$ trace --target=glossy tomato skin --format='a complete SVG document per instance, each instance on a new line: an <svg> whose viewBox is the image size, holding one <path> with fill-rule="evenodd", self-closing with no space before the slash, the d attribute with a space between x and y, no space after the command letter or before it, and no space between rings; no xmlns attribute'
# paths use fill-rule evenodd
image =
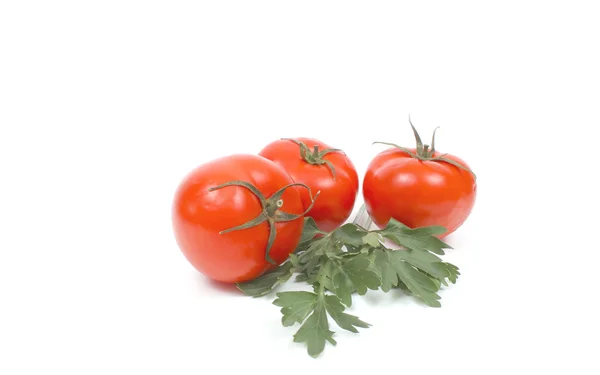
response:
<svg viewBox="0 0 600 375"><path fill-rule="evenodd" d="M344 223L352 213L359 187L359 179L355 168L351 160L342 152L333 152L326 154L323 158L331 163L334 167L336 175L335 181L330 170L326 164L314 165L307 162L301 157L299 145L288 140L278 140L269 144L260 151L260 155L275 162L286 170L295 182L303 183L311 188L313 195L321 191L313 207L306 215L312 217L320 229L327 232L332 231ZM293 138L297 141L302 142L312 151L316 144L320 150L332 149L332 147L318 140L311 138ZM307 189L299 189L305 208L308 208L311 202Z"/></svg>
<svg viewBox="0 0 600 375"><path fill-rule="evenodd" d="M185 177L176 191L172 211L172 220L175 237L180 248L187 260L201 273L214 280L231 283L252 280L266 271L272 265L265 260L265 254L269 233L269 224L264 222L255 227L221 234L219 232L245 223L258 216L262 211L259 199L245 187L231 186L212 191L208 189L233 180L241 180L253 184L267 198L281 188L293 182L287 173L275 163L256 155L233 155L211 161L196 168ZM277 235L270 252L271 257L278 264L282 263L297 246L302 232L303 222L301 217L293 221L276 223ZM294 187L285 190L282 197L283 205L280 210L293 214L300 214L304 211L303 204L298 192Z"/></svg>
<svg viewBox="0 0 600 375"><path fill-rule="evenodd" d="M474 176L468 171L442 161L421 161L396 148L392 148L379 153L369 164L363 182L363 194L367 210L376 225L380 227L386 226L391 217L412 228L434 225L444 226L447 230L441 237L449 235L462 225L470 214L475 202L477 186ZM470 169L468 165L458 157L446 154L444 157L452 160ZM432 157L442 156L437 151ZM408 149L414 153L415 149Z"/></svg>

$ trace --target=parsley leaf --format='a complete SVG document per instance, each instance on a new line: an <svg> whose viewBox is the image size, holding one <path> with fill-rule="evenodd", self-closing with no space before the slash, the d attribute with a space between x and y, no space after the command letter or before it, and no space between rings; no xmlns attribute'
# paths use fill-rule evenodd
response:
<svg viewBox="0 0 600 375"><path fill-rule="evenodd" d="M305 243L311 240L318 234L328 234L318 229L316 223L312 217L305 217L303 231L301 236L300 243Z"/></svg>
<svg viewBox="0 0 600 375"><path fill-rule="evenodd" d="M375 256L375 260L374 264L378 270L380 275L381 281L381 290L384 292L388 292L394 287L398 286L398 282L399 280L396 271L395 271L391 257L392 251L378 250L374 252Z"/></svg>
<svg viewBox="0 0 600 375"><path fill-rule="evenodd" d="M304 252L298 255L297 261L298 267L298 272L305 275L306 279L310 284L314 284L319 271L322 266L326 261L327 257L325 255L326 251L331 251L332 241L330 237L326 236L312 240Z"/></svg>
<svg viewBox="0 0 600 375"><path fill-rule="evenodd" d="M356 225L351 223L348 223L334 230L331 234L335 240L342 242L344 245L348 245L356 247L360 247L363 243L363 237L368 233L364 230Z"/></svg>
<svg viewBox="0 0 600 375"><path fill-rule="evenodd" d="M450 276L445 265L434 255L430 253L411 250L402 250L378 249L374 251L375 257L375 265L379 269L382 281L381 291L387 292L393 287L404 287L421 300L428 305L434 307L440 307L439 296L437 293L440 288L440 284L445 278ZM428 263L423 254L429 254L430 258Z"/></svg>
<svg viewBox="0 0 600 375"><path fill-rule="evenodd" d="M326 295L325 298L325 306L326 310L340 328L347 330L351 332L358 333L358 331L355 327L367 328L370 327L370 324L362 321L356 316L344 313L345 308L341 301L337 296L333 295Z"/></svg>
<svg viewBox="0 0 600 375"><path fill-rule="evenodd" d="M277 293L277 298L272 304L282 307L281 312L283 314L282 323L285 326L290 326L296 323L303 323L294 336L294 342L306 342L308 354L314 357L321 353L324 349L326 340L335 346L336 342L333 338L334 332L330 331L325 305L323 292L317 293L301 291L296 291L292 292L283 292Z"/></svg>
<svg viewBox="0 0 600 375"><path fill-rule="evenodd" d="M443 249L453 249L448 245L435 236L440 235L446 232L446 228L439 226L431 226L412 229L396 220L391 218L385 229L377 231L379 233L383 236L389 239L398 245L415 250L428 250L440 255L444 255Z"/></svg>
<svg viewBox="0 0 600 375"><path fill-rule="evenodd" d="M322 300L319 300L314 310L310 316L299 329L294 336L294 342L306 342L308 354L313 357L318 356L324 349L326 340L327 341L334 345L338 344L333 338L334 332L330 331L326 311Z"/></svg>
<svg viewBox="0 0 600 375"><path fill-rule="evenodd" d="M282 321L283 326L291 326L295 323L302 323L306 318L315 308L317 301L317 294L311 292L301 291L295 291L291 292L281 292L277 293L277 299L272 303L277 306L282 307L281 312L283 314Z"/></svg>
<svg viewBox="0 0 600 375"><path fill-rule="evenodd" d="M409 249L410 250L398 250L394 251L394 256L398 259L408 263L441 281L451 276L450 270L446 267L447 263L443 263L441 259L432 253L424 251L417 251Z"/></svg>
<svg viewBox="0 0 600 375"><path fill-rule="evenodd" d="M266 295L275 288L284 283L293 275L294 271L293 261L287 261L274 270L262 275L255 279L250 281L236 284L239 289L246 294L253 297L260 297Z"/></svg>
<svg viewBox="0 0 600 375"><path fill-rule="evenodd" d="M380 246L381 245L382 237L379 233L371 232L364 235L362 239L363 243L375 248Z"/></svg>
<svg viewBox="0 0 600 375"><path fill-rule="evenodd" d="M330 233L320 231L312 218L306 218L302 238L289 260L274 270L248 282L238 284L239 288L247 294L256 297L266 295L272 290L288 280L297 272L295 281L307 283L313 287L313 292L301 291L279 292L272 304L281 307L281 321L284 326L291 326L297 323L301 326L294 335L294 342L306 344L308 354L315 358L323 351L327 342L337 345L329 325L331 317L340 328L358 334L358 328L369 328L369 324L350 314L345 313L345 309L352 305L352 294L364 295L369 290L380 289L384 292L399 288L430 306L441 307L439 292L441 287L456 282L460 274L456 266L443 262L439 256L444 254L443 250L452 248L435 236L445 233L445 228L433 226L412 229L392 218L383 230L367 230L355 224L346 224ZM388 248L383 243L386 238L402 247L399 251Z"/></svg>
<svg viewBox="0 0 600 375"><path fill-rule="evenodd" d="M350 314L344 313L345 307L336 295L326 295L322 287L313 292L298 291L277 293L277 299L272 303L281 308L283 326L291 326L296 323L302 324L298 331L294 334L294 342L306 343L308 354L314 357L318 356L324 349L326 341L336 346L337 342L333 339L334 332L329 329L328 314L334 320L339 327L354 333L359 333L356 327L369 328L369 324Z"/></svg>
<svg viewBox="0 0 600 375"><path fill-rule="evenodd" d="M352 302L351 294L356 291L360 295L365 295L368 289L377 290L381 284L381 278L370 268L371 262L367 254L359 253L350 258L345 258L343 262L334 262L337 272L331 277L335 291L338 296L345 305L351 306Z"/></svg>

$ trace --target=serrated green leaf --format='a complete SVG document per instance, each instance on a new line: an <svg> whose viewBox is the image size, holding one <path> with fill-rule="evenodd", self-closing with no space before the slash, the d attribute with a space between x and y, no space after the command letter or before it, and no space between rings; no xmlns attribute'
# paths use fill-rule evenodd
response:
<svg viewBox="0 0 600 375"><path fill-rule="evenodd" d="M357 247L363 246L363 238L368 232L364 231L356 225L351 223L348 223L338 228L331 234L335 240L340 241L346 245Z"/></svg>
<svg viewBox="0 0 600 375"><path fill-rule="evenodd" d="M299 254L303 253L310 247L311 243L312 242L308 241L306 242L300 242L294 251L293 254Z"/></svg>
<svg viewBox="0 0 600 375"><path fill-rule="evenodd" d="M316 278L323 264L324 256L319 256L310 259L304 266L300 271L307 275L307 280L310 284L314 284L316 282Z"/></svg>
<svg viewBox="0 0 600 375"><path fill-rule="evenodd" d="M319 302L312 313L309 317L295 334L294 337L294 342L305 342L307 345L307 351L310 356L315 357L319 355L324 349L326 341L330 342L333 346L337 344L333 337L334 332L330 331L326 311L322 302Z"/></svg>
<svg viewBox="0 0 600 375"><path fill-rule="evenodd" d="M332 280L335 293L346 306L351 306L352 302L352 295L355 291L360 295L364 295L368 289L377 290L381 283L379 275L372 269L371 265L370 254L358 253L354 253L352 257L346 257L342 260L334 261L330 261L330 264L335 265L329 271L328 275Z"/></svg>
<svg viewBox="0 0 600 375"><path fill-rule="evenodd" d="M332 292L335 292L335 287L333 282L333 278L336 272L336 266L333 260L328 259L321 267L319 274L318 281L319 284L323 285L324 288Z"/></svg>
<svg viewBox="0 0 600 375"><path fill-rule="evenodd" d="M392 218L388 223L385 229L377 231L383 236L389 239L398 245L405 247L409 249L421 251L426 250L433 252L440 255L444 254L443 249L451 249L451 246L442 241L435 236L445 233L446 229L440 226L431 226L412 229Z"/></svg>
<svg viewBox="0 0 600 375"><path fill-rule="evenodd" d="M434 254L425 251L403 250L394 251L394 256L402 260L407 262L440 280L440 281L450 276L450 273L445 265L441 260L441 259Z"/></svg>
<svg viewBox="0 0 600 375"><path fill-rule="evenodd" d="M363 295L368 291L366 289L377 290L381 284L381 281L378 275L370 269L371 261L369 255L361 253L346 263L343 268L350 279L356 290L359 295Z"/></svg>
<svg viewBox="0 0 600 375"><path fill-rule="evenodd" d="M404 226L404 230L408 230L411 235L420 237L433 236L437 236L446 233L447 229L441 226L429 226L416 228L412 229L406 226Z"/></svg>
<svg viewBox="0 0 600 375"><path fill-rule="evenodd" d="M304 220L304 224L302 233L300 241L300 243L304 243L309 241L313 239L317 234L321 234L325 233L318 229L316 223L312 217L305 217Z"/></svg>
<svg viewBox="0 0 600 375"><path fill-rule="evenodd" d="M374 252L375 258L374 264L378 271L378 273L381 279L381 290L387 293L394 287L398 285L398 277L396 271L393 266L393 260L391 259L391 255L392 251L378 250Z"/></svg>
<svg viewBox="0 0 600 375"><path fill-rule="evenodd" d="M458 267L452 264L448 263L444 263L448 272L449 272L449 276L448 279L454 284L456 283L457 279L460 274L459 269Z"/></svg>
<svg viewBox="0 0 600 375"><path fill-rule="evenodd" d="M382 279L382 291L387 292L394 287L399 287L410 292L413 295L417 297L430 306L437 307L442 306L439 302L440 297L436 293L440 287L440 280L426 274L417 266L411 262L412 258L406 255L415 251L409 250L395 250L386 249L374 251L375 259L375 264L378 268ZM433 269L437 272L440 272L436 267L421 261L421 265L428 269ZM422 261L419 257L415 258Z"/></svg>
<svg viewBox="0 0 600 375"><path fill-rule="evenodd" d="M311 282L315 280L310 277L316 275L324 260L323 256L326 250L332 247L332 240L328 237L321 237L323 238L314 239L306 245L306 250L297 257L297 272L306 274Z"/></svg>
<svg viewBox="0 0 600 375"><path fill-rule="evenodd" d="M329 314L340 328L356 333L358 333L357 327L366 328L370 327L370 324L362 321L356 316L344 313L345 308L338 297L334 295L326 295L325 298L325 308Z"/></svg>
<svg viewBox="0 0 600 375"><path fill-rule="evenodd" d="M408 230L412 234L416 236L435 236L444 234L448 230L441 226L428 226L411 229L411 228L397 220L393 218L391 218L386 226L385 230L392 229L404 231L402 230Z"/></svg>
<svg viewBox="0 0 600 375"><path fill-rule="evenodd" d="M346 306L351 306L352 302L352 294L355 290L354 286L348 275L342 272L337 272L333 277L332 282L334 289L335 293Z"/></svg>
<svg viewBox="0 0 600 375"><path fill-rule="evenodd" d="M258 277L259 278L246 282L236 284L238 288L247 295L254 297L264 296L280 285L286 282L291 277L294 272L293 262L289 261L282 264L274 270Z"/></svg>
<svg viewBox="0 0 600 375"><path fill-rule="evenodd" d="M440 289L442 284L446 285L448 284L445 284L445 279L443 282L438 279L432 277L432 276L425 273L421 271L423 273L433 281L436 285L437 290L439 290Z"/></svg>
<svg viewBox="0 0 600 375"><path fill-rule="evenodd" d="M363 243L375 248L379 247L381 244L381 235L377 233L373 232L371 232L367 234L362 238Z"/></svg>
<svg viewBox="0 0 600 375"><path fill-rule="evenodd" d="M273 301L274 305L281 307L282 321L283 326L290 326L296 323L302 323L306 318L315 308L318 296L314 293L303 291L292 291L290 292L283 292L277 293L277 299Z"/></svg>
<svg viewBox="0 0 600 375"><path fill-rule="evenodd" d="M306 282L313 287L314 292L279 292L274 304L281 307L283 326L290 326L296 323L302 324L294 336L294 341L306 343L308 353L314 357L323 351L327 341L335 345L334 332L329 329L329 315L343 329L356 333L359 329L371 326L357 317L344 312L347 306L351 306L353 293L364 294L370 289L374 290L380 288L386 292L393 288L398 288L418 298L428 305L437 307L441 306L438 292L441 286L456 281L459 274L457 266L443 262L434 253L443 254L443 248L451 248L436 237L445 230L440 227L428 227L411 229L401 223L392 220L384 230L368 231L353 224L347 224L330 233L318 238L314 236L317 227L311 220L307 220L304 241L298 246L288 262L292 264L289 277L282 268L280 278L275 274L265 277L254 285L255 294L261 294L269 290L269 285L276 286L281 280L287 280L295 270L298 274L295 281ZM394 250L384 247L383 237L390 239L407 250Z"/></svg>
<svg viewBox="0 0 600 375"><path fill-rule="evenodd" d="M434 281L419 271L404 262L402 262L395 265L396 270L399 278L411 292L415 296L422 300L423 302L432 307L441 307L439 300L441 297L436 293L439 289Z"/></svg>

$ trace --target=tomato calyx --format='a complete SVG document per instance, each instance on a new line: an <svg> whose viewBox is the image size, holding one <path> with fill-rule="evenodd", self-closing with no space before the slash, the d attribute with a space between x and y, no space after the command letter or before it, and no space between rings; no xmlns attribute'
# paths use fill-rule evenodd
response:
<svg viewBox="0 0 600 375"><path fill-rule="evenodd" d="M435 151L435 136L436 132L439 127L435 128L432 137L431 146L423 143L416 129L412 123L409 116L409 121L415 137L416 143L416 153L406 148L393 143L383 142L374 142L374 144L382 144L394 147L406 153L412 157L421 161L441 161L455 166L468 172L476 179L476 176L473 171L457 162L446 157L447 153L434 157Z"/></svg>
<svg viewBox="0 0 600 375"><path fill-rule="evenodd" d="M303 142L293 139L287 138L283 138L283 140L287 140L292 142L298 145L300 149L300 155L304 161L312 165L326 165L332 173L333 180L336 181L336 175L335 168L331 162L322 158L329 153L336 152L343 153L343 150L339 149L331 148L323 150L319 150L319 146L314 144L313 150L310 150L308 146Z"/></svg>
<svg viewBox="0 0 600 375"><path fill-rule="evenodd" d="M300 183L294 183L284 186L268 198L265 197L260 190L253 185L247 182L238 180L233 180L211 188L209 190L210 192L230 186L238 186L243 187L251 191L259 200L263 211L253 219L241 225L223 230L218 234L225 234L234 231L242 230L257 226L267 221L269 227L269 235L266 249L265 250L265 260L270 263L276 265L276 262L270 257L270 252L276 237L276 228L275 223L292 221L302 217L311 210L320 192L319 190L313 198L311 189L307 185ZM302 186L308 190L311 201L311 205L301 214L291 214L280 210L284 203L282 197L285 190L294 186Z"/></svg>

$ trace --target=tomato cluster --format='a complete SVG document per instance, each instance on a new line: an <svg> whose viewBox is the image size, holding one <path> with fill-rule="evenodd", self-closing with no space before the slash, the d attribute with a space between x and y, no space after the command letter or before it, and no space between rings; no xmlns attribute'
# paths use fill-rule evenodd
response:
<svg viewBox="0 0 600 375"><path fill-rule="evenodd" d="M173 228L178 245L186 258L197 270L211 279L231 283L252 280L285 261L298 245L303 229L303 216L312 217L321 231L330 232L344 223L352 213L359 190L359 177L351 159L342 151L313 138L279 139L265 146L258 155L240 154L222 157L198 166L183 179L175 194L172 214ZM406 148L396 145L376 155L369 165L363 180L363 197L368 212L377 226L384 227L391 217L412 228L437 224L446 228L445 236L456 230L467 218L475 202L476 190L475 176L465 162L456 156L440 153L435 150L433 137L431 147L423 144L413 126L417 148Z"/></svg>

